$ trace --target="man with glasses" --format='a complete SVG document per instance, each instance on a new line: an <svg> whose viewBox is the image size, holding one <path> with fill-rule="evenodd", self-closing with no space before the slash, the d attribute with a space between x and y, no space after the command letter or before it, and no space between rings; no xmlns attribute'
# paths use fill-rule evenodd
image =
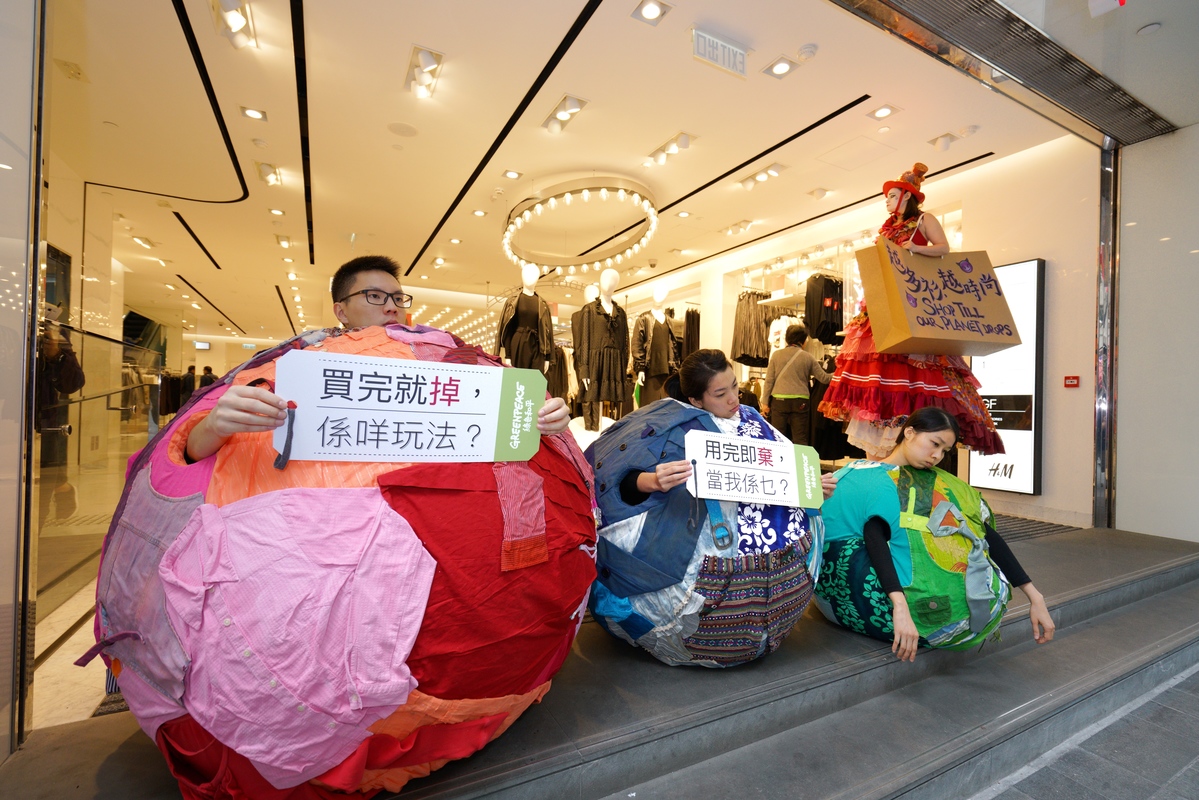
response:
<svg viewBox="0 0 1199 800"><path fill-rule="evenodd" d="M331 287L334 313L343 326L350 329L404 322L401 310L411 306L412 297L404 292L398 280L400 266L393 260L384 256L363 256L352 260L341 266L334 275ZM282 425L286 420L286 400L262 388L235 385L228 388L211 411L191 432L187 439L186 453L189 460L197 461L216 453L233 434L267 432ZM537 428L545 436L565 431L571 419L564 400L555 397L548 400L538 414Z"/></svg>

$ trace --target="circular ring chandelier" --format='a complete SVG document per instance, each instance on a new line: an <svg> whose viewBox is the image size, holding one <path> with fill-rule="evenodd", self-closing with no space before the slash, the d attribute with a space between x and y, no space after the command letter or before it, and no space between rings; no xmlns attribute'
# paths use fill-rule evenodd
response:
<svg viewBox="0 0 1199 800"><path fill-rule="evenodd" d="M547 188L540 196L523 200L510 211L506 228L502 238L502 247L507 258L518 267L537 266L544 276L552 270L559 275L614 267L630 259L644 249L656 233L658 226L657 209L646 187L628 179L613 177L595 177L568 182ZM539 218L563 206L591 203L603 204L608 202L629 203L644 215L644 219L634 225L628 236L585 260L534 258L513 243L517 233L527 225L535 225ZM637 240L629 244L629 239L639 234Z"/></svg>

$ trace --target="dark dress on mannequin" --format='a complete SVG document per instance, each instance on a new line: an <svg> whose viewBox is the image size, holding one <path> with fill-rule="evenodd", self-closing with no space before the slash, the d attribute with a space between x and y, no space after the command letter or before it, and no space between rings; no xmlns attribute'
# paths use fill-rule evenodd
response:
<svg viewBox="0 0 1199 800"><path fill-rule="evenodd" d="M643 373L645 378L640 394L640 405L644 406L665 396L664 387L665 381L675 369L677 364L675 351L676 339L670 318L664 316L663 322L659 322L652 312L645 312L638 317L634 328L632 349L634 373Z"/></svg>
<svg viewBox="0 0 1199 800"><path fill-rule="evenodd" d="M625 395L624 383L629 357L629 341L626 311L613 301L611 314L605 310L601 300L597 299L582 308L580 323L580 346L576 353L579 366L578 377L581 386L585 380L588 384L582 394L585 428L590 431L599 430L602 402L622 403Z"/></svg>
<svg viewBox="0 0 1199 800"><path fill-rule="evenodd" d="M550 355L541 352L539 342L539 320L540 302L538 297L526 295L522 291L517 300L514 318L515 326L510 336L504 343L505 352L514 367L540 370Z"/></svg>
<svg viewBox="0 0 1199 800"><path fill-rule="evenodd" d="M664 384L671 371L674 342L673 332L667 323L661 323L654 319L654 331L648 355L645 383L642 389L641 404L645 405L665 397Z"/></svg>

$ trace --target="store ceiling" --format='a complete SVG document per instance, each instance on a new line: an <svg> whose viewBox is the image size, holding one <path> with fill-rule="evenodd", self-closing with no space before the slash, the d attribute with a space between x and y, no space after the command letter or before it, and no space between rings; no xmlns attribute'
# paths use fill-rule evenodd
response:
<svg viewBox="0 0 1199 800"><path fill-rule="evenodd" d="M50 147L78 176L95 184L87 193L110 192L115 212L113 256L126 265L125 304L162 321L189 319L197 334L224 333L227 325L251 337L289 336L302 304L307 327L334 323L327 283L336 266L357 255L384 253L400 262L426 321L437 311L464 327L489 310L485 301L447 293L500 294L519 284L519 269L506 259L499 244L510 208L548 186L590 176L624 176L647 186L661 214L656 238L622 269L626 285L879 193L880 183L922 159L935 172L975 159L994 160L1063 135L1060 128L824 0L735 4L710 0L679 2L655 27L633 18L634 0L606 0L587 18L588 3L562 0L431 0L318 3L258 0L249 3L258 46L236 50L220 35L208 0L179 0L229 137L226 144L175 8L153 0L63 0L53 3ZM693 26L750 47L746 79L719 70L692 57ZM413 45L445 54L434 97L422 101L404 87ZM620 216L606 211L574 232L561 232L560 253L582 252L581 240L620 227ZM761 73L768 64L810 42L819 46L815 57L781 80ZM558 136L541 127L565 94L587 103ZM642 167L645 157L681 132L692 135L692 145L660 166ZM306 96L298 94L293 10L302 9ZM579 303L578 285L549 280L542 293L553 302ZM970 126L978 131L941 153L929 141ZM787 168L748 192L740 181L777 162ZM259 164L277 165L283 183L271 187L259 178ZM191 307L178 276L206 299L198 315ZM535 241L540 252L556 247L554 228L546 227ZM881 123L867 114L883 103L902 109ZM242 107L266 111L265 122L242 116ZM750 231L730 236L725 230L746 220ZM311 239L305 197L306 180L311 192ZM306 176L301 139L306 130L309 158ZM153 249L139 247L133 236L149 238ZM276 236L288 236L293 247L281 249Z"/></svg>

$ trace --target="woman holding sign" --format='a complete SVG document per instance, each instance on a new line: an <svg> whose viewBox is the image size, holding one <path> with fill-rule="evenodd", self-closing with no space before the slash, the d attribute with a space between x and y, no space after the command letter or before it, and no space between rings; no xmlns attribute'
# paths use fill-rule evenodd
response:
<svg viewBox="0 0 1199 800"><path fill-rule="evenodd" d="M725 355L717 350L700 350L689 356L664 386L669 396L625 416L599 437L586 453L595 470L601 519L597 560L599 575L590 595L593 615L612 634L645 649L667 664L726 667L744 663L777 649L807 606L818 574L823 529L818 510L757 503L699 499L698 477L685 456L684 436L691 430L758 440L788 442L754 410L739 403L737 378ZM824 486L825 495L832 491L832 478Z"/></svg>
<svg viewBox="0 0 1199 800"><path fill-rule="evenodd" d="M839 470L837 491L822 508L826 527L824 567L816 589L817 606L832 622L893 644L892 650L900 660L913 661L918 645L957 650L978 646L999 625L1015 585L1028 597L1034 638L1039 644L1052 640L1056 628L1043 598L994 527L994 515L979 492L955 476L935 466L956 443L959 431L955 418L939 408L925 407L914 412L904 422L899 443L883 461L856 461Z"/></svg>

